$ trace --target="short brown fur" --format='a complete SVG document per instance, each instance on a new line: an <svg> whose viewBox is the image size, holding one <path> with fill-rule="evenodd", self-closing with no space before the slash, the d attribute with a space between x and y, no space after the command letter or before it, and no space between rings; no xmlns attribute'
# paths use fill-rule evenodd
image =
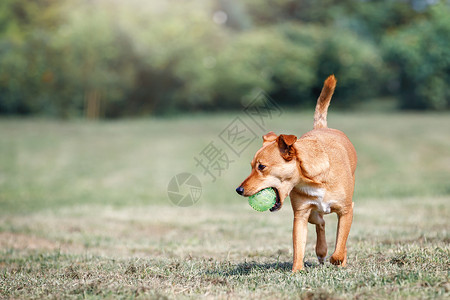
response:
<svg viewBox="0 0 450 300"><path fill-rule="evenodd" d="M263 147L257 151L252 161L252 172L241 184L237 191L244 196L250 196L263 189L271 187L276 189L278 196L277 204L271 210L278 210L282 206L285 198L289 195L294 213L293 238L294 255L292 271L302 270L307 234L307 222L315 224L317 233L316 252L320 263L324 263L327 252L327 246L325 238L325 222L322 215L334 212L338 215L338 224L335 250L329 259L332 264L345 266L347 261L347 252L346 243L352 222L353 212L353 203L352 199L354 187L357 158L355 149L344 133L338 130L327 128L327 110L336 85L336 78L332 75L326 79L321 93L318 99L314 117L314 129L299 138L293 135L280 135L270 132L263 137Z"/></svg>

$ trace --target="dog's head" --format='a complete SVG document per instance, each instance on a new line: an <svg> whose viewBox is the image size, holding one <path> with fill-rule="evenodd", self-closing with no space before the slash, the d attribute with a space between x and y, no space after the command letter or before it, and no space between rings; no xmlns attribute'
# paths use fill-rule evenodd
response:
<svg viewBox="0 0 450 300"><path fill-rule="evenodd" d="M294 187L301 182L315 184L321 182L328 171L329 166L328 157L318 141L314 138L303 138L299 141L295 135L277 135L273 131L263 136L263 146L256 153L251 163L252 170L250 174L235 191L245 197L250 196L266 188L273 188L277 195L277 199L276 204L269 210L274 211L280 209L284 201Z"/></svg>

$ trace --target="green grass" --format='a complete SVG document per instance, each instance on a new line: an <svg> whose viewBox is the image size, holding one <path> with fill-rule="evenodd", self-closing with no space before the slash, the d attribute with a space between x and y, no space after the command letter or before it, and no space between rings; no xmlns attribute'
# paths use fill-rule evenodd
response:
<svg viewBox="0 0 450 300"><path fill-rule="evenodd" d="M64 122L40 120L0 119L0 298L97 298L101 297L140 298L225 298L384 299L450 298L449 268L450 246L449 222L450 216L450 116L446 114L370 114L329 112L329 125L347 133L358 151L357 187L355 195L355 216L348 243L348 267L319 266L314 255L314 226L309 228L305 271L292 275L292 213L288 201L278 213L257 213L233 190L249 174L249 163L254 152L259 148L261 132L243 114L186 117L171 119L128 120L113 122ZM191 172L199 177L203 186L203 196L196 205L186 208L177 207L168 200L166 190L171 177L181 172ZM238 115L249 124L259 136L240 157L235 156L221 144L218 134ZM193 158L211 141L223 147L234 161L214 183L196 167ZM286 113L268 123L268 128L278 133L302 134L311 128L313 115L309 113ZM326 217L329 254L333 251L336 222L335 214Z"/></svg>

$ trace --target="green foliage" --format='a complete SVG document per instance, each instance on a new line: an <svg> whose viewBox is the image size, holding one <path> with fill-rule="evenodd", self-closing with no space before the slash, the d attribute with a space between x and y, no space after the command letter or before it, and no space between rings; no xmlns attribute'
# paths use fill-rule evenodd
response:
<svg viewBox="0 0 450 300"><path fill-rule="evenodd" d="M51 74L51 79L48 83L54 103L57 107L60 114L67 112L72 108L76 110L82 109L86 95L90 93L98 93L100 98L104 100L106 108L109 103L120 101L124 98L126 92L131 86L134 72L132 62L128 57L123 55L126 50L126 44L121 42L119 33L114 30L113 22L110 15L95 7L74 9L70 15L70 19L57 31L50 47L56 58L48 61L48 70Z"/></svg>
<svg viewBox="0 0 450 300"><path fill-rule="evenodd" d="M0 114L41 114L67 117L80 115L113 117L141 114L164 114L179 111L237 109L254 96L254 90L263 89L281 104L311 106L317 97L324 79L333 72L340 83L336 95L344 108L366 98L383 96L396 88L396 82L400 82L398 93L404 108L440 109L448 107L448 91L444 83L448 81L448 22L445 17L448 12L448 4L419 6L414 1L409 5L399 1L375 2L322 0L294 2L286 0L246 1L152 1L131 0L126 2L66 0L13 1L5 0L0 5Z"/></svg>
<svg viewBox="0 0 450 300"><path fill-rule="evenodd" d="M314 103L322 87L322 79L331 74L335 74L338 80L338 84L339 88L336 93L340 100L337 105L349 106L368 97L372 97L379 94L379 87L382 81L381 77L384 73L384 63L382 59L380 51L371 43L359 37L354 33L315 26L304 26L300 27L293 24L287 24L279 27L281 33L286 36L294 43L314 51L305 58L315 63L311 69L311 76L312 80L311 85L307 87L307 91L313 91L306 95L305 102L309 101L310 106ZM302 97L301 95L295 95L293 102Z"/></svg>
<svg viewBox="0 0 450 300"><path fill-rule="evenodd" d="M255 88L261 88L273 94L287 90L298 96L308 91L314 83L314 75L313 71L315 63L314 54L310 48L295 44L286 37L280 34L276 27L262 30L242 33L219 55L218 77L215 83L224 102L230 102L234 100L238 104L242 97ZM280 103L290 103L288 98L278 98ZM302 97L297 97L297 101L302 101Z"/></svg>
<svg viewBox="0 0 450 300"><path fill-rule="evenodd" d="M46 79L45 72L45 65L49 60L51 54L46 45L52 40L51 32L56 25L60 23L59 11L63 8L63 4L57 1L46 0L29 2L23 1L5 0L0 3L0 113L20 113L41 112L46 101L40 95L46 88L43 83Z"/></svg>
<svg viewBox="0 0 450 300"><path fill-rule="evenodd" d="M384 46L387 59L396 69L397 80L400 83L398 93L401 100L400 104L403 108L420 109L446 109L450 108L450 90L447 85L450 80L450 20L448 17L450 13L450 9L448 5L442 4L431 8L430 13L430 17L426 20L420 20L386 37L384 41Z"/></svg>

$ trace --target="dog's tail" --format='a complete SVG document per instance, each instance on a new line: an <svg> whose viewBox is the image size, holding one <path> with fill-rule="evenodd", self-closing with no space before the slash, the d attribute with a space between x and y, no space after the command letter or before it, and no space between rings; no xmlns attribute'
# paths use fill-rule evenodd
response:
<svg viewBox="0 0 450 300"><path fill-rule="evenodd" d="M327 111L333 94L335 89L337 80L334 75L330 75L325 81L320 95L317 101L314 117L314 129L327 128Z"/></svg>

